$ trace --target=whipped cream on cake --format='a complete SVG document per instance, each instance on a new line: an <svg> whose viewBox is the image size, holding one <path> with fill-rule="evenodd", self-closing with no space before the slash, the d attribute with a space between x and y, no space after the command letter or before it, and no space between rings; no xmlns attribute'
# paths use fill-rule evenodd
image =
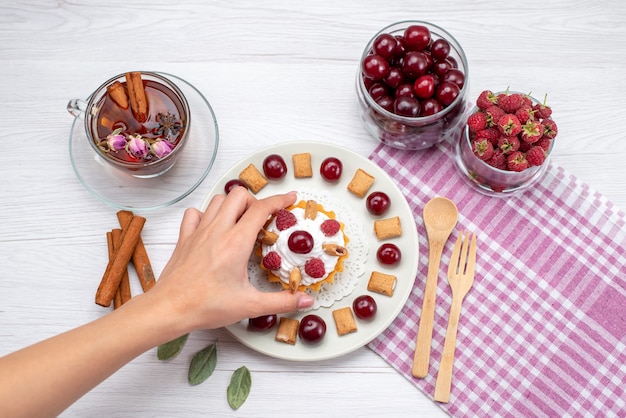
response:
<svg viewBox="0 0 626 418"><path fill-rule="evenodd" d="M299 274L297 286L301 291L303 287L318 290L323 281L332 281L334 273L343 269L343 260L348 255L345 247L348 241L343 230L343 225L334 219L334 213L325 211L321 206L312 201L308 201L279 212L266 224L263 234L271 239L262 240L261 249L262 267L270 273L270 281L281 281L284 287L289 287L293 279L294 271ZM316 207L310 211L311 206Z"/></svg>

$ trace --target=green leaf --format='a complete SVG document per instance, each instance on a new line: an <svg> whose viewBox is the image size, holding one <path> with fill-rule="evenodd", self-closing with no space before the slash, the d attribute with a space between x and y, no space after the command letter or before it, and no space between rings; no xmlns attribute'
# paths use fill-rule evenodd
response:
<svg viewBox="0 0 626 418"><path fill-rule="evenodd" d="M197 385L205 381L209 377L211 376L215 369L217 360L217 344L213 343L208 346L194 355L191 362L188 374L188 380L191 385Z"/></svg>
<svg viewBox="0 0 626 418"><path fill-rule="evenodd" d="M251 376L250 372L246 366L242 366L233 373L230 383L227 389L227 399L230 406L233 410L238 409L246 400L249 394L251 387Z"/></svg>
<svg viewBox="0 0 626 418"><path fill-rule="evenodd" d="M179 354L186 342L189 334L184 335L159 346L157 350L157 356L159 360L167 360Z"/></svg>

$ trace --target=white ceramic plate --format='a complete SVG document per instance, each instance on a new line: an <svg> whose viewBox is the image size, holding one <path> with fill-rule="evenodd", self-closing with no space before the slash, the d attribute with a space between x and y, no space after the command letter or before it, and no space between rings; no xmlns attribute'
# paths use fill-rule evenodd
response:
<svg viewBox="0 0 626 418"><path fill-rule="evenodd" d="M262 162L268 154L280 154L288 165L288 174L279 181L271 181L256 196L260 198L297 189L318 189L331 194L345 204L349 205L362 220L369 247L364 274L351 294L327 308L323 307L313 311L279 315L300 319L308 313L313 313L325 319L327 330L324 338L318 345L309 345L298 338L295 346L275 341L274 337L277 326L264 334L247 330L248 321L246 320L226 328L241 342L252 349L273 357L298 361L315 361L341 356L365 345L384 331L400 312L412 290L418 267L419 251L416 224L409 206L402 193L388 175L368 159L344 148L325 143L313 142L295 142L281 144L261 150L237 163L219 179L205 199L201 208L205 209L214 194L224 193L224 184L235 177L251 162L262 172ZM366 293L374 298L379 309L373 320L365 321L356 318L358 331L338 337L332 315L333 310L352 305L355 297ZM383 241L379 241L374 233L373 224L375 220L399 215L403 231L401 236L383 242L393 242L401 249L402 257L398 265L390 267L380 264L376 258L376 252ZM375 191L384 191L390 197L391 205L388 211L380 217L374 217L367 211L364 198L359 198L347 190L347 186L358 167L375 177L375 181L368 193ZM374 270L398 276L394 294L390 297L367 291L367 284L370 274ZM321 163L324 159L331 156L339 158L343 164L343 173L339 182L330 184L322 178L319 171ZM295 179L291 155L308 151L312 155L313 178Z"/></svg>

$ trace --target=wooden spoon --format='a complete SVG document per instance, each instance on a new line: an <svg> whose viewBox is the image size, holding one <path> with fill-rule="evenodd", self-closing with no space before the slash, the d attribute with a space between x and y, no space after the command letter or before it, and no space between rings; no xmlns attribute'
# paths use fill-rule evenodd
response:
<svg viewBox="0 0 626 418"><path fill-rule="evenodd" d="M421 314L419 325L412 371L413 377L424 378L428 373L434 317L436 292L440 261L444 246L457 222L458 218L458 210L452 201L443 197L435 197L426 204L423 211L423 217L427 232L429 243L429 253L428 270Z"/></svg>

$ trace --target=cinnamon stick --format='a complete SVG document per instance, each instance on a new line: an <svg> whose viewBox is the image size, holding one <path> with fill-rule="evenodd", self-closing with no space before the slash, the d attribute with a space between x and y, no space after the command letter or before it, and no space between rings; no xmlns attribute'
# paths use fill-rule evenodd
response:
<svg viewBox="0 0 626 418"><path fill-rule="evenodd" d="M114 246L113 242L112 231L108 231L106 234L107 242L107 247L108 251L109 263L114 257ZM118 291L117 289L113 302L114 306L114 310L115 309L122 305L121 298L121 294L118 286Z"/></svg>
<svg viewBox="0 0 626 418"><path fill-rule="evenodd" d="M148 114L148 102L140 72L130 72L125 75L127 83L127 87L131 109L137 121L141 123L146 122Z"/></svg>
<svg viewBox="0 0 626 418"><path fill-rule="evenodd" d="M138 276L139 281L144 292L146 292L154 286L156 280L146 248L141 237L139 238L132 255L132 261ZM127 228L134 215L131 211L122 210L117 212L118 221L122 229Z"/></svg>
<svg viewBox="0 0 626 418"><path fill-rule="evenodd" d="M113 302L114 304L114 310L130 300L132 298L128 271L126 268L123 273L122 278L119 285ZM111 231L111 239L112 243L113 251L117 250L121 244L121 241L120 241L122 230L116 228Z"/></svg>
<svg viewBox="0 0 626 418"><path fill-rule="evenodd" d="M107 91L112 100L122 109L128 109L129 104L128 101L128 97L125 89L123 85L118 81L116 81L107 87Z"/></svg>
<svg viewBox="0 0 626 418"><path fill-rule="evenodd" d="M122 279L123 274L131 258L143 227L145 223L146 219L140 216L134 216L126 229L122 230L121 239L121 245L114 252L114 258L108 264L96 294L95 302L99 305L109 307L111 303Z"/></svg>

